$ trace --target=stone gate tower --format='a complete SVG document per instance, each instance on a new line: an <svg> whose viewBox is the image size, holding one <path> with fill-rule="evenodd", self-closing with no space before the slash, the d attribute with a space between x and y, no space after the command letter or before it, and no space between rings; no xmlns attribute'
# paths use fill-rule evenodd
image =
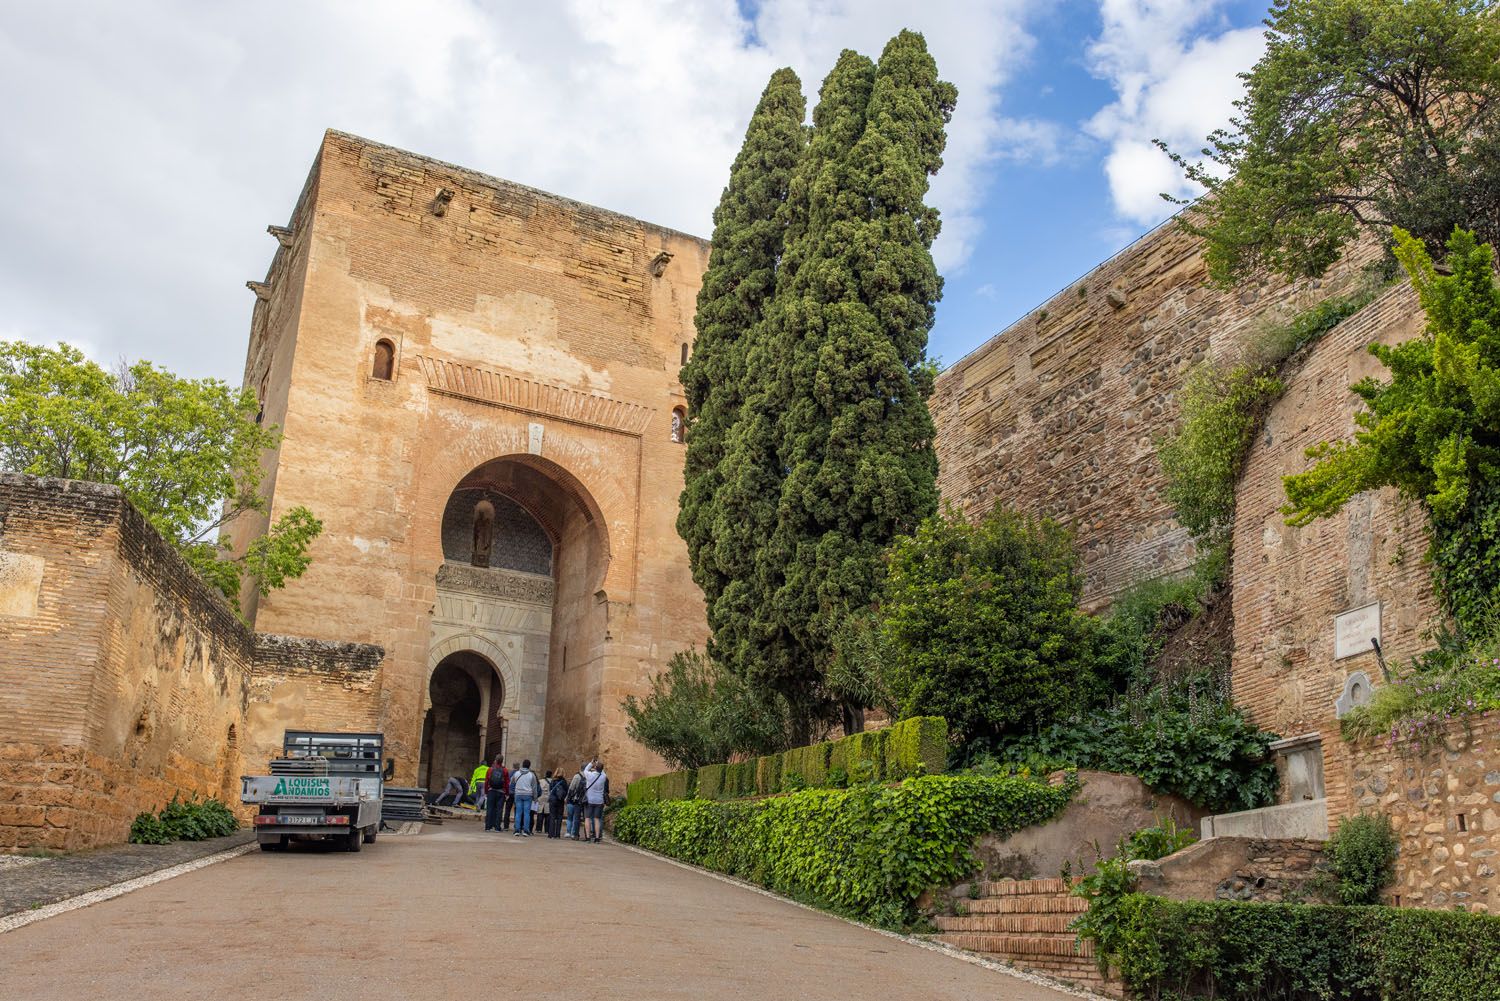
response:
<svg viewBox="0 0 1500 1001"><path fill-rule="evenodd" d="M269 228L279 245L265 282L249 283L256 297L244 379L285 437L264 468L271 521L295 505L309 506L326 525L307 575L265 599L246 593L245 608L257 630L377 644L387 652L374 682L353 693L339 678L287 679L273 699L281 708L265 729L293 724L382 729L398 762L397 781L439 787L448 774L467 774L482 753L570 768L597 750L621 778L659 764L625 735L620 699L642 691L671 654L705 638L703 606L674 525L682 479L684 397L676 376L691 347L695 299L709 249L703 240L331 130L325 138L288 226ZM233 528L238 549L265 530L267 518L247 518Z"/></svg>

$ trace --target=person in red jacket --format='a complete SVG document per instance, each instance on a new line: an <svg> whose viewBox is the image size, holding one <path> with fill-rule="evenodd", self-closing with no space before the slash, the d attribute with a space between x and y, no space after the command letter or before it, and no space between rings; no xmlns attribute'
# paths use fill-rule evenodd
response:
<svg viewBox="0 0 1500 1001"><path fill-rule="evenodd" d="M485 813L485 830L503 831L501 824L502 805L506 797L509 785L509 773L504 767L502 757L497 755L485 779L486 808Z"/></svg>

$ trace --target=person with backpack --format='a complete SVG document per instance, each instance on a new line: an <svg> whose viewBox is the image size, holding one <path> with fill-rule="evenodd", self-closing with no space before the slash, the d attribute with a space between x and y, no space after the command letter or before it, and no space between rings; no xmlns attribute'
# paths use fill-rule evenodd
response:
<svg viewBox="0 0 1500 1001"><path fill-rule="evenodd" d="M549 801L548 823L545 835L550 839L560 839L562 823L568 787L568 782L562 776L560 769L552 773L552 778L546 794Z"/></svg>
<svg viewBox="0 0 1500 1001"><path fill-rule="evenodd" d="M589 762L583 762L568 785L566 801L567 807L567 837L575 841L580 840L579 829L584 809L584 792L585 784L584 773L588 768Z"/></svg>
<svg viewBox="0 0 1500 1001"><path fill-rule="evenodd" d="M524 759L519 770L511 775L510 792L514 802L515 818L514 837L531 837L532 804L539 790L538 778L531 769L529 759Z"/></svg>
<svg viewBox="0 0 1500 1001"><path fill-rule="evenodd" d="M513 781L501 787L503 795L503 810L500 829L510 828L514 804ZM511 780L519 769L517 762L512 762L508 774Z"/></svg>
<svg viewBox="0 0 1500 1001"><path fill-rule="evenodd" d="M607 801L608 787L608 778L601 761L597 757L591 762L589 770L584 773L585 781L585 791L584 814L586 825L584 840L600 843L602 839L602 821L604 805Z"/></svg>
<svg viewBox="0 0 1500 1001"><path fill-rule="evenodd" d="M505 801L509 782L509 775L501 757L497 755L492 767L488 769L483 785L486 804L485 815L485 830L499 832L504 830L502 819L502 805Z"/></svg>

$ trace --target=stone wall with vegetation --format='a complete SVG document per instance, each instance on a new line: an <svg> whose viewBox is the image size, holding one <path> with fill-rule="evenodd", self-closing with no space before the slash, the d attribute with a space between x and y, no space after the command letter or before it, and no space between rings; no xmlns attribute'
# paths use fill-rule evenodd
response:
<svg viewBox="0 0 1500 1001"><path fill-rule="evenodd" d="M281 729L254 731L249 713L254 692L266 686L257 676L259 654L266 653L268 677L294 672L371 674L383 656L379 648L257 637L247 629L217 591L205 583L114 487L0 473L0 851L23 849L75 850L124 841L136 812L159 809L174 797L215 797L237 804L239 775L280 747ZM341 729L367 721L332 712L321 724Z"/></svg>
<svg viewBox="0 0 1500 1001"><path fill-rule="evenodd" d="M1429 631L1439 617L1424 553L1427 545L1423 513L1388 490L1362 494L1338 514L1301 527L1286 524L1283 477L1307 468L1306 450L1317 443L1350 437L1359 402L1348 388L1365 376L1384 376L1384 367L1366 351L1370 342L1398 343L1422 332L1422 313L1409 284L1399 283L1292 360L1281 375L1286 390L1271 409L1247 457L1238 488L1233 539L1234 646L1232 668L1234 700L1260 725L1287 737L1316 733L1321 736L1330 823L1358 809L1350 787L1351 760L1333 710L1350 673L1361 670L1378 686L1383 672L1373 650L1335 660L1335 615L1379 601L1383 654L1390 667L1430 645Z"/></svg>
<svg viewBox="0 0 1500 1001"><path fill-rule="evenodd" d="M1189 568L1196 552L1189 534L1173 517L1156 446L1178 418L1175 396L1194 364L1232 353L1267 325L1276 324L1357 282L1367 253L1354 253L1319 283L1245 283L1230 291L1209 287L1199 241L1169 222L1108 260L941 373L932 402L942 497L974 516L999 506L1056 517L1074 531L1084 559L1087 604L1100 605L1134 582Z"/></svg>

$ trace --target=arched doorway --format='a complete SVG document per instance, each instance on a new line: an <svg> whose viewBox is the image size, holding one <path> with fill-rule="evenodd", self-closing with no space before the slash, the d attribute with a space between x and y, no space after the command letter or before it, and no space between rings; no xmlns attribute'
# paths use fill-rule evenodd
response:
<svg viewBox="0 0 1500 1001"><path fill-rule="evenodd" d="M440 791L449 776L467 777L480 761L488 761L504 750L505 728L503 679L489 660L472 650L460 649L443 657L432 672L428 687L429 707L424 715L419 782L429 790Z"/></svg>
<svg viewBox="0 0 1500 1001"><path fill-rule="evenodd" d="M499 457L474 469L453 486L441 516L442 565L438 568L430 647L431 705L424 731L421 778L430 789L444 782L437 736L441 695L473 720L475 710L463 700L470 692L439 688L439 674L462 650L485 655L504 684L491 706L486 750L491 757L502 750L508 760L530 759L540 767L566 767L596 746L602 646L608 636L608 612L599 596L608 565L608 541L597 506L570 474L537 455ZM476 732L455 730L451 712L444 724L449 739L477 750ZM503 732L503 746L493 738Z"/></svg>

